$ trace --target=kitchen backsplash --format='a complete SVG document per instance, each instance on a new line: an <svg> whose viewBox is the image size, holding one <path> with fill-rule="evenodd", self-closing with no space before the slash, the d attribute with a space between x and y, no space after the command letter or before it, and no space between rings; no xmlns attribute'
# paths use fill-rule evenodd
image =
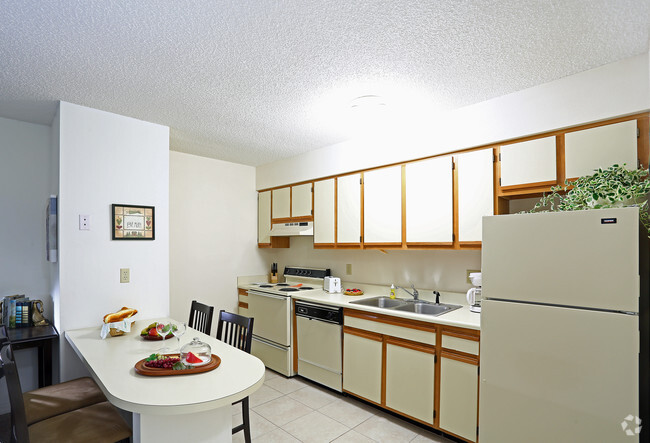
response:
<svg viewBox="0 0 650 443"><path fill-rule="evenodd" d="M481 250L451 251L438 250L420 251L387 250L385 254L378 250L345 250L313 249L313 237L292 237L290 249L261 249L260 254L268 264L269 270L272 262L277 262L280 276L285 266L297 265L309 267L330 268L333 276L339 277L343 280L363 283L408 286L413 283L417 288L435 289L441 291L464 292L472 286L466 282L466 270L480 270ZM351 274L346 274L346 266L351 265Z"/></svg>

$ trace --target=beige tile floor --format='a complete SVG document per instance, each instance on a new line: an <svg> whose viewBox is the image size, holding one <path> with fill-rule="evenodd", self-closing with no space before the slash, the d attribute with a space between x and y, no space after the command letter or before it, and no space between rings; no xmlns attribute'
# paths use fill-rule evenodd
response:
<svg viewBox="0 0 650 443"><path fill-rule="evenodd" d="M427 442L452 443L452 441L413 424L407 422L350 397L346 397L297 377L288 379L267 369L264 385L250 397L251 440L258 442L302 442L306 443L331 442L342 443L365 442ZM241 404L233 406L233 426L242 423ZM244 442L243 431L233 435L233 442Z"/></svg>

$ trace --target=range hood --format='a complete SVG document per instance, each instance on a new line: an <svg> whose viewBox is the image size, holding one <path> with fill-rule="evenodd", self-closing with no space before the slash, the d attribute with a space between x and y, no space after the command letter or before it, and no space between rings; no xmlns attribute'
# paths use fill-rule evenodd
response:
<svg viewBox="0 0 650 443"><path fill-rule="evenodd" d="M292 222L294 223L273 224L270 232L270 236L313 236L313 222Z"/></svg>

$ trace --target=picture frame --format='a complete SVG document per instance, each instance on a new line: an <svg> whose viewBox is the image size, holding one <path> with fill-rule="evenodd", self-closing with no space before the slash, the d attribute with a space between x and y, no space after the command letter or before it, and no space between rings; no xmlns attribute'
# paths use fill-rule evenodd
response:
<svg viewBox="0 0 650 443"><path fill-rule="evenodd" d="M151 206L119 204L112 204L111 209L112 221L111 226L112 240L155 240L155 207Z"/></svg>

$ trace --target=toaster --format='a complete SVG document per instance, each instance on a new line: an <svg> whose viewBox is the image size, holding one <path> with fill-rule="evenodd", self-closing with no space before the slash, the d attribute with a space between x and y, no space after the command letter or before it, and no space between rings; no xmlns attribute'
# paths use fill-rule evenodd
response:
<svg viewBox="0 0 650 443"><path fill-rule="evenodd" d="M341 291L341 279L337 277L332 277L326 276L328 277L324 277L324 289L326 292L333 293L340 293Z"/></svg>

